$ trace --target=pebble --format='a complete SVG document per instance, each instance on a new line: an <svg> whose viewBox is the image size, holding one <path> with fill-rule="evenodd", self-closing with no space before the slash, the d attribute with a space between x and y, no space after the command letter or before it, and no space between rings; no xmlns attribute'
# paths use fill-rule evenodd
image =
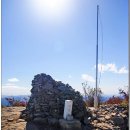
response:
<svg viewBox="0 0 130 130"><path fill-rule="evenodd" d="M10 122L11 122L15 119L13 118L9 118L7 119L9 123Z"/></svg>

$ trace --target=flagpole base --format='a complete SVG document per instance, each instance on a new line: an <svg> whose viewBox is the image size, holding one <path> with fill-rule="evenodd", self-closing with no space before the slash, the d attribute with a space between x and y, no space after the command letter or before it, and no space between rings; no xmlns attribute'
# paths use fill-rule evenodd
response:
<svg viewBox="0 0 130 130"><path fill-rule="evenodd" d="M94 98L94 108L98 108L98 96L95 95Z"/></svg>

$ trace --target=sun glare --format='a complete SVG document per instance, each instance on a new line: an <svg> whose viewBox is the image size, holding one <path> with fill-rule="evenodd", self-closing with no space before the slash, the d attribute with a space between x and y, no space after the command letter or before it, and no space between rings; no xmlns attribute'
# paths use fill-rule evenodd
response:
<svg viewBox="0 0 130 130"><path fill-rule="evenodd" d="M33 15L35 14L35 16L38 16L36 17L41 18L49 20L57 20L65 18L66 16L70 14L73 8L74 3L73 0L29 0L29 4L28 4L30 8Z"/></svg>

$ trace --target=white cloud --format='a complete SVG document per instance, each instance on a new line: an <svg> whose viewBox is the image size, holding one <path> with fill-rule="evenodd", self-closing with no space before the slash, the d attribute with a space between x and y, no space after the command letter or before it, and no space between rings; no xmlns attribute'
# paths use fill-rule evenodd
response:
<svg viewBox="0 0 130 130"><path fill-rule="evenodd" d="M12 83L6 83L5 86L14 86L16 84Z"/></svg>
<svg viewBox="0 0 130 130"><path fill-rule="evenodd" d="M120 68L118 72L118 73L123 74L127 74L128 72L128 71L125 66L121 68Z"/></svg>
<svg viewBox="0 0 130 130"><path fill-rule="evenodd" d="M87 74L82 74L81 77L82 79L87 81L90 82L95 82L94 78L91 76Z"/></svg>
<svg viewBox="0 0 130 130"><path fill-rule="evenodd" d="M15 86L17 85L11 85L7 84L9 85L3 85L2 88L2 95L14 96L17 95L30 95L31 93L30 92L31 88L29 87Z"/></svg>
<svg viewBox="0 0 130 130"><path fill-rule="evenodd" d="M128 72L128 71L125 66L118 69L116 65L112 63L108 64L98 64L98 68L99 72L104 73L105 71L110 72L122 74L127 74Z"/></svg>
<svg viewBox="0 0 130 130"><path fill-rule="evenodd" d="M102 64L98 64L98 68L99 72L100 72L104 73L102 72L107 71L108 67Z"/></svg>
<svg viewBox="0 0 130 130"><path fill-rule="evenodd" d="M71 75L67 75L69 76L67 77L71 79L73 77Z"/></svg>
<svg viewBox="0 0 130 130"><path fill-rule="evenodd" d="M108 70L109 71L117 73L115 72L117 72L117 68L116 65L111 63L112 64L107 64Z"/></svg>
<svg viewBox="0 0 130 130"><path fill-rule="evenodd" d="M16 78L11 78L7 80L10 82L18 82L20 80Z"/></svg>

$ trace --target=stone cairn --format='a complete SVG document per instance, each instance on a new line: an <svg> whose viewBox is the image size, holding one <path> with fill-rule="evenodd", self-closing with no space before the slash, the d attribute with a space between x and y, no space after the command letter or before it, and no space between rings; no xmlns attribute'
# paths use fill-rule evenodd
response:
<svg viewBox="0 0 130 130"><path fill-rule="evenodd" d="M23 118L27 121L31 121L44 124L48 126L58 126L59 124L59 119L63 119L64 107L65 100L72 100L73 102L72 113L72 117L73 115L74 119L78 119L81 123L84 122L85 118L89 116L89 114L86 109L85 103L80 93L79 92L74 90L69 84L65 84L60 81L56 81L49 75L43 73L41 74L36 75L32 81L31 97L30 98L26 108L22 113L22 118Z"/></svg>

